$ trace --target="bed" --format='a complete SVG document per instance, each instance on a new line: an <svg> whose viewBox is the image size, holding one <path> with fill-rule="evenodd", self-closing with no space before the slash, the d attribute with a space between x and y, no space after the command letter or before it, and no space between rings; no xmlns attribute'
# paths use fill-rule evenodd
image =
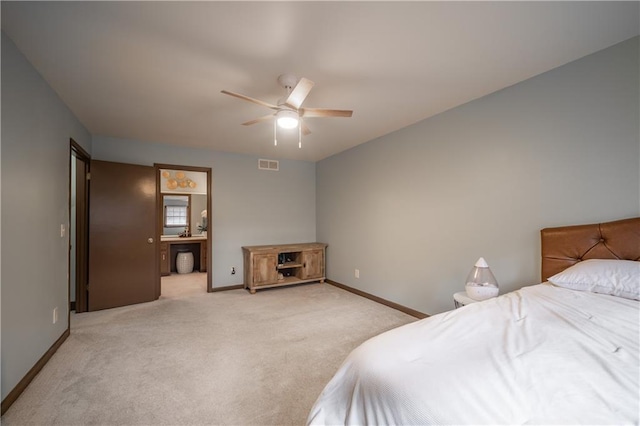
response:
<svg viewBox="0 0 640 426"><path fill-rule="evenodd" d="M397 328L368 340L350 354L318 398L308 417L308 424L403 425L450 424L638 424L640 408L639 328L640 256L640 217L606 223L542 229L541 234L542 262L542 283Z"/></svg>

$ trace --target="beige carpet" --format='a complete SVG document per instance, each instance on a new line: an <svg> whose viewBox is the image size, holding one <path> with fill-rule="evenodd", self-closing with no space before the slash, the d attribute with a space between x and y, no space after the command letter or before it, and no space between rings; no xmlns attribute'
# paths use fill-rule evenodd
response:
<svg viewBox="0 0 640 426"><path fill-rule="evenodd" d="M169 299L186 297L206 293L207 285L206 281L207 277L207 273L194 272L187 274L181 274L173 273L168 276L161 277L161 299Z"/></svg>
<svg viewBox="0 0 640 426"><path fill-rule="evenodd" d="M254 296L242 289L215 293L195 293L182 297L164 297L155 302L73 316L71 335L22 395L1 419L3 425L261 425L303 425L314 401L350 351L371 336L414 320L410 316L329 285L318 283L260 291Z"/></svg>

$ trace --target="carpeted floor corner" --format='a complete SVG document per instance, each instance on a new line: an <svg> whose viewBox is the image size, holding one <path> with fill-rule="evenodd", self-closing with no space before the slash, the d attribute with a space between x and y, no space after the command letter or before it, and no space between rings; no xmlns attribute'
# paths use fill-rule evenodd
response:
<svg viewBox="0 0 640 426"><path fill-rule="evenodd" d="M368 338L395 327L414 321L413 317L329 285L317 283L259 291L254 296L243 290L209 293L184 293L149 303L72 316L71 335L22 395L1 419L3 425L302 425L317 396L351 350Z"/></svg>

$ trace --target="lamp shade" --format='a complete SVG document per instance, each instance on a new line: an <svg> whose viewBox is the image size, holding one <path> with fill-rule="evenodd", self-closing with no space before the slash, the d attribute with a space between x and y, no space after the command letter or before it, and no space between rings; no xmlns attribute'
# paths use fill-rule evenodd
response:
<svg viewBox="0 0 640 426"><path fill-rule="evenodd" d="M485 259L481 257L478 260L467 277L465 288L468 296L475 300L485 300L497 296L499 292L499 286Z"/></svg>
<svg viewBox="0 0 640 426"><path fill-rule="evenodd" d="M280 127L288 129L295 128L298 124L298 115L296 112L289 110L280 110L277 114L277 122Z"/></svg>

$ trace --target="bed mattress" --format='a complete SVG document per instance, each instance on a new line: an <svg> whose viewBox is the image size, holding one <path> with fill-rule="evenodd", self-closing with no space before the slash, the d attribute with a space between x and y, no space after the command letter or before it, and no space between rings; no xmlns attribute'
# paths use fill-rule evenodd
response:
<svg viewBox="0 0 640 426"><path fill-rule="evenodd" d="M458 424L638 424L640 407L639 314L638 301L611 296L565 289L544 283L438 315L392 330L370 339L352 352L318 398L308 417L308 424L393 424L397 425Z"/></svg>

